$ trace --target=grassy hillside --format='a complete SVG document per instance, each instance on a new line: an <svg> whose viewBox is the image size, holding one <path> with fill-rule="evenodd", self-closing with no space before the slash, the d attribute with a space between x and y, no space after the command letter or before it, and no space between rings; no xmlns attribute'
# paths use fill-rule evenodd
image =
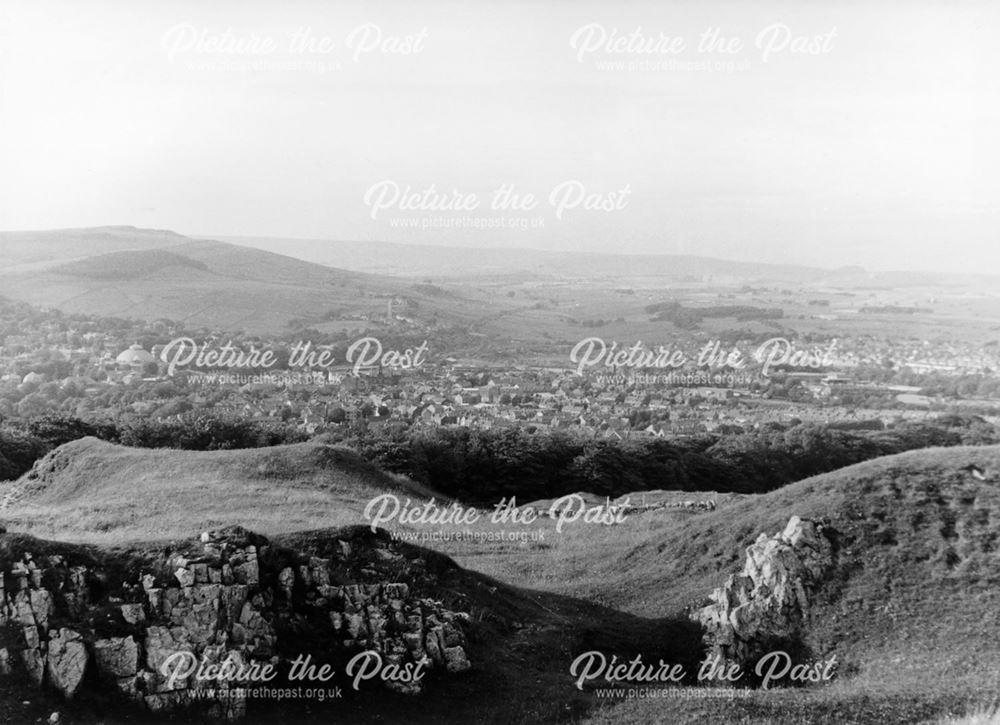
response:
<svg viewBox="0 0 1000 725"><path fill-rule="evenodd" d="M552 722L558 712L575 722L911 723L988 706L1000 670L1000 446L920 450L875 460L798 482L768 494L736 497L697 494L718 500L715 512L669 509L631 514L619 526L569 525L560 533L547 518L529 528L546 534L542 540L491 542L429 542L426 546L451 556L474 577L455 590L486 586L490 596L468 595L477 620L516 619L520 624L491 645L502 662L469 684L462 697L475 698L501 683L507 699L525 687L531 699L499 714L513 722ZM71 540L113 542L176 538L234 522L307 545L314 536L294 531L360 522L363 505L377 491L396 490L418 498L433 493L386 476L343 449L313 444L208 453L126 449L87 438L59 448L30 474L0 490L8 505L0 514L11 529ZM574 691L566 670L575 655L589 649L653 658L685 641L684 650L699 655L691 629L680 625L692 609L704 604L710 591L743 566L745 547L761 534L778 534L792 515L824 520L835 532L836 565L814 599L803 645L815 658L839 657L838 679L828 687L757 694L745 699L685 698L617 703ZM519 527L484 523L446 528L484 531Z"/></svg>
<svg viewBox="0 0 1000 725"><path fill-rule="evenodd" d="M33 265L128 250L143 250L172 247L185 242L186 238L174 232L165 230L139 229L132 226L104 226L104 227L34 231L0 231L0 269Z"/></svg>
<svg viewBox="0 0 1000 725"><path fill-rule="evenodd" d="M635 280L642 279L673 280L695 275L750 280L796 280L822 278L831 274L829 270L793 265L733 261L688 255L628 255L586 252L550 251L526 248L472 248L386 242L294 239L257 237L222 237L238 244L287 253L315 262L353 270L388 274L463 277L514 275L530 280L533 276L596 279L612 277Z"/></svg>
<svg viewBox="0 0 1000 725"><path fill-rule="evenodd" d="M489 309L480 296L447 297L429 293L409 279L396 279L323 266L281 254L208 240L195 240L170 232L120 227L92 229L0 233L0 287L6 297L38 305L78 313L146 319L168 318L195 327L262 332L286 332L293 321L302 326L337 325L351 329L368 327L361 315L383 320L388 299L404 298L410 303L406 314L416 320L472 321Z"/></svg>
<svg viewBox="0 0 1000 725"><path fill-rule="evenodd" d="M268 535L358 522L357 511L378 492L395 491L402 496L429 497L434 493L405 479L383 473L345 448L308 443L249 450L197 452L162 449L133 449L86 437L59 447L37 463L32 471L13 482L0 485L0 518L9 528L63 540L111 542L188 536L236 522Z"/></svg>
<svg viewBox="0 0 1000 725"><path fill-rule="evenodd" d="M638 519L633 525L646 529L642 538L630 537L626 546L611 547L612 531L587 540L581 537L561 543L565 560L587 560L587 565L566 571L556 589L644 616L686 611L706 603L705 594L743 566L744 550L760 533L777 534L792 514L826 520L837 532L837 565L816 598L804 644L818 658L838 654L840 679L832 687L791 695L760 694L746 701L704 700L686 703L664 720L664 702L630 702L585 722L681 722L732 721L762 723L833 722L921 722L945 712L960 712L970 703L989 706L1000 676L1000 495L1000 447L928 449L875 460L796 483L769 494L744 497L712 513L669 520ZM496 567L497 576L519 576L532 586L530 564Z"/></svg>
<svg viewBox="0 0 1000 725"><path fill-rule="evenodd" d="M207 271L207 265L180 254L162 249L112 252L69 262L58 266L53 270L60 274L94 279L117 280L127 280L141 277L164 271L172 267L186 268L188 273L194 270Z"/></svg>

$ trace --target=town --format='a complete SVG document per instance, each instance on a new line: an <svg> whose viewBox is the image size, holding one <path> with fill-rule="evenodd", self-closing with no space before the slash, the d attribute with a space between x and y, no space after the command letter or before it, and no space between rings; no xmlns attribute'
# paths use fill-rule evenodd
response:
<svg viewBox="0 0 1000 725"><path fill-rule="evenodd" d="M593 337L563 352L564 368L533 359L488 363L463 358L460 350L441 350L425 339L389 346L370 336L344 342L236 335L223 331L187 330L168 320L144 322L42 311L21 303L4 303L0 372L0 416L29 418L48 414L116 418L125 414L165 420L200 411L254 421L290 423L311 436L362 419L370 426L464 426L481 430L518 426L531 430L568 429L596 438L673 437L751 429L772 422L800 420L839 424L885 425L948 411L980 414L995 422L1000 406L1000 350L995 346L882 340L864 336L842 336L813 347L826 349L821 365L790 367L772 353L760 364L720 375L706 370L706 355L691 355L668 374L599 366L590 369L582 361L598 359ZM234 367L270 376L227 376L219 374ZM280 375L294 370L324 373L305 376ZM755 340L734 346L754 350Z"/></svg>

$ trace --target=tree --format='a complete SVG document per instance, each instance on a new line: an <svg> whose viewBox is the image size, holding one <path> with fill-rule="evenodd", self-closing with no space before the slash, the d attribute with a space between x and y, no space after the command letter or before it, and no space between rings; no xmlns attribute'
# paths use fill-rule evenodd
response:
<svg viewBox="0 0 1000 725"><path fill-rule="evenodd" d="M51 412L53 408L51 401L39 393L35 392L27 395L17 404L17 411L18 415L24 418L39 417Z"/></svg>

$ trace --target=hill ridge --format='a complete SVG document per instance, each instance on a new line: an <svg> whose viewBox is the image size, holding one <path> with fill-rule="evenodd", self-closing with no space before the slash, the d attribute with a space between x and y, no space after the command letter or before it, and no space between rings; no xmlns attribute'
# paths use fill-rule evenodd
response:
<svg viewBox="0 0 1000 725"><path fill-rule="evenodd" d="M183 530L192 533L230 523L230 512L245 506L256 513L245 520L249 528L272 534L358 522L347 515L358 503L381 493L392 492L422 500L436 495L433 491L404 477L383 472L350 449L325 443L307 442L260 448L202 451L132 448L88 437L66 443L49 452L18 480L0 485L0 514L11 526L47 537L67 529L95 533L115 531L121 540L136 540ZM147 519L155 512L155 525Z"/></svg>

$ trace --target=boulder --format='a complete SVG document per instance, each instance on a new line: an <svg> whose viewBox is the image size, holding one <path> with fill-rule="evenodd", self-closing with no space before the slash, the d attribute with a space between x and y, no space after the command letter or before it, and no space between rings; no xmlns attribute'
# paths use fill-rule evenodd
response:
<svg viewBox="0 0 1000 725"><path fill-rule="evenodd" d="M66 628L62 628L50 637L48 644L47 670L51 684L67 698L72 698L78 690L86 671L88 659L87 651L81 636L76 632Z"/></svg>
<svg viewBox="0 0 1000 725"><path fill-rule="evenodd" d="M95 665L101 674L116 680L133 677L137 674L139 662L139 648L132 636L103 639L95 641L93 646Z"/></svg>
<svg viewBox="0 0 1000 725"><path fill-rule="evenodd" d="M719 656L725 661L745 666L756 656L769 648L769 643L793 641L800 637L802 625L809 608L811 595L833 563L833 548L823 524L793 516L781 533L773 537L762 534L746 549L746 558L742 571L729 577L724 585L710 593L711 604L695 612L692 617L702 625L711 656Z"/></svg>

